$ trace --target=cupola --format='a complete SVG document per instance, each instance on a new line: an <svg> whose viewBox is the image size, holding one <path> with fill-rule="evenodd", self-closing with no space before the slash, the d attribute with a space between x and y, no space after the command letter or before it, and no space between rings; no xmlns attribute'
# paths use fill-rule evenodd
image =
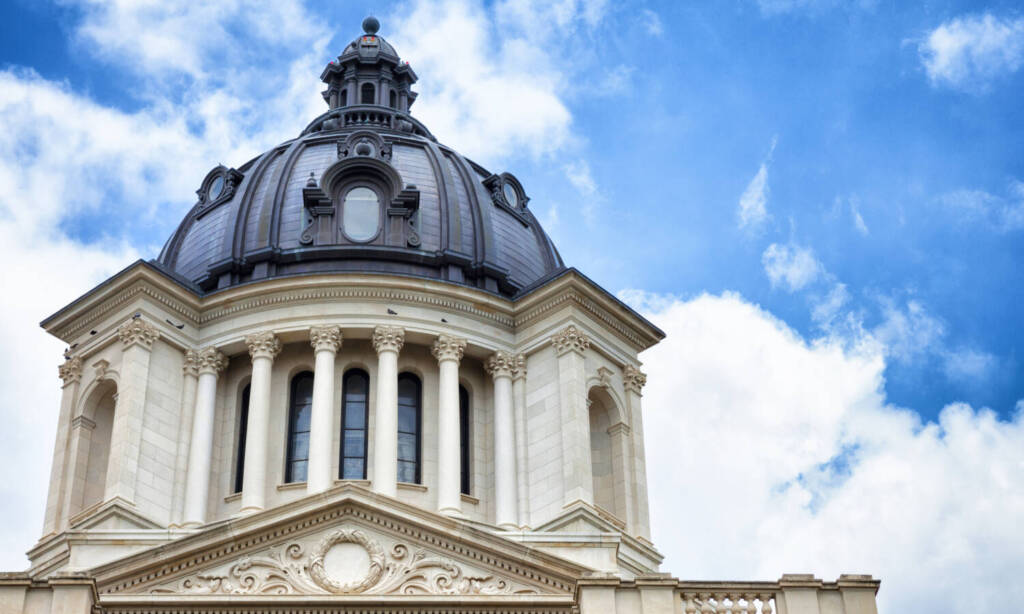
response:
<svg viewBox="0 0 1024 614"><path fill-rule="evenodd" d="M403 112L408 112L417 95L410 88L417 80L417 76L407 63L401 61L394 48L382 37L377 34L381 24L376 18L371 16L362 21L363 35L351 42L339 56L325 67L320 79L329 86L322 94L330 109L363 105L383 106Z"/></svg>

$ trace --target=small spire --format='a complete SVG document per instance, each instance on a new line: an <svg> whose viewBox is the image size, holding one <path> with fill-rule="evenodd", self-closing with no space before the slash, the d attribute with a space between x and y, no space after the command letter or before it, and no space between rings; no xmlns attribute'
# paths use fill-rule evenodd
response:
<svg viewBox="0 0 1024 614"><path fill-rule="evenodd" d="M362 27L364 31L367 35L375 35L379 31L380 27L380 22L375 16L369 16L364 19L362 23Z"/></svg>
<svg viewBox="0 0 1024 614"><path fill-rule="evenodd" d="M306 185L308 187L316 187L317 183L316 182L315 176L313 171L311 171L308 179Z"/></svg>

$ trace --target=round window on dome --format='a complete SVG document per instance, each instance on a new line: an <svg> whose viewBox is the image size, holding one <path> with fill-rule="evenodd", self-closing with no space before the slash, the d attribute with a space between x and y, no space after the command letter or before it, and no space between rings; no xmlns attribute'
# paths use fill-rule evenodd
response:
<svg viewBox="0 0 1024 614"><path fill-rule="evenodd" d="M366 187L356 187L349 190L344 197L343 208L343 231L351 239L355 241L366 241L372 239L379 231L379 199L376 192Z"/></svg>
<svg viewBox="0 0 1024 614"><path fill-rule="evenodd" d="M512 207L517 207L519 202L518 195L514 187L511 183L507 182L503 184L503 191L504 197L507 203Z"/></svg>
<svg viewBox="0 0 1024 614"><path fill-rule="evenodd" d="M207 201L212 201L219 197L223 189L224 181L222 174L214 178L209 187L207 193Z"/></svg>

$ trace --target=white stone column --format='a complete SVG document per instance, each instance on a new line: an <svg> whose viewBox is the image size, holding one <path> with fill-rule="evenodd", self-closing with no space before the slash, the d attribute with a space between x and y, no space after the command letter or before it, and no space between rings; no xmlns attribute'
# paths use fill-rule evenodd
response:
<svg viewBox="0 0 1024 614"><path fill-rule="evenodd" d="M142 429L152 344L160 337L156 327L137 317L118 327L118 336L124 347L119 372L118 390L112 428L104 496L105 501L117 497L133 503L138 470L138 464L141 447Z"/></svg>
<svg viewBox="0 0 1024 614"><path fill-rule="evenodd" d="M209 347L200 351L198 357L198 380L192 424L186 480L184 512L183 516L184 526L195 527L205 524L208 500L215 419L215 407L218 375L228 365L228 359L214 347Z"/></svg>
<svg viewBox="0 0 1024 614"><path fill-rule="evenodd" d="M530 524L529 500L530 500L528 475L529 471L527 436L526 396L526 355L519 353L512 358L514 364L512 385L513 403L513 409L515 424L516 460L518 519L521 528L528 528Z"/></svg>
<svg viewBox="0 0 1024 614"><path fill-rule="evenodd" d="M184 521L184 508L185 490L193 417L194 413L199 370L199 354L197 350L190 349L185 352L183 366L182 387L175 467L174 489L172 500L173 518L175 523L170 526L180 526Z"/></svg>
<svg viewBox="0 0 1024 614"><path fill-rule="evenodd" d="M249 513L261 510L265 507L265 501L271 379L273 360L281 351L281 342L271 331L264 331L246 336L245 340L252 360L252 375L250 385L250 399L247 424L241 507L241 513Z"/></svg>
<svg viewBox="0 0 1024 614"><path fill-rule="evenodd" d="M632 529L637 535L649 541L650 536L649 506L646 479L645 450L644 443L643 420L641 405L641 391L646 382L646 375L632 365L627 365L623 372L624 386L626 393L626 400L632 426L630 435L633 461L631 479L634 491L634 521L635 525Z"/></svg>
<svg viewBox="0 0 1024 614"><path fill-rule="evenodd" d="M65 507L64 501L71 496L71 486L73 482L74 456L68 455L71 450L72 413L76 406L82 371L82 362L80 357L66 357L65 361L58 369L59 377L63 380L60 411L59 415L47 502L44 519L43 536L58 532L66 520L62 513Z"/></svg>
<svg viewBox="0 0 1024 614"><path fill-rule="evenodd" d="M514 359L508 352L499 351L488 358L485 364L486 371L493 376L494 384L494 464L495 486L495 524L506 530L518 530L516 490L517 486L515 458L515 441L512 390L512 377L514 366Z"/></svg>
<svg viewBox="0 0 1024 614"><path fill-rule="evenodd" d="M456 516L461 516L461 471L459 403L459 365L464 353L466 340L442 334L433 343L432 352L439 364L438 439L438 463L437 508L440 513Z"/></svg>
<svg viewBox="0 0 1024 614"><path fill-rule="evenodd" d="M378 356L378 364L376 406L374 414L374 437L372 489L378 493L393 497L397 496L397 446L398 412L397 359L404 342L404 328L391 326L377 326L373 331L372 342Z"/></svg>
<svg viewBox="0 0 1024 614"><path fill-rule="evenodd" d="M334 431L333 412L336 354L342 344L342 334L339 326L333 325L311 326L310 333L310 341L315 353L315 365L313 395L311 416L307 482L307 494L319 493L329 489L333 484L331 451Z"/></svg>
<svg viewBox="0 0 1024 614"><path fill-rule="evenodd" d="M590 338L574 326L570 325L552 337L552 343L556 352L558 364L559 398L562 442L563 478L563 500L566 505L579 501L593 505L593 480L589 439L590 424L588 411L584 352L590 347Z"/></svg>

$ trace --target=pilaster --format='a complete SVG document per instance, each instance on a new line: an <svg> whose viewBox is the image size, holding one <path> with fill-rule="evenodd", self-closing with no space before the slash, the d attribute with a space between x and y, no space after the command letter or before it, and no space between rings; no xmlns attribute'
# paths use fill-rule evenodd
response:
<svg viewBox="0 0 1024 614"><path fill-rule="evenodd" d="M513 410L515 425L517 492L518 519L521 528L529 528L531 525L529 509L530 496L529 479L529 450L527 434L526 395L527 360L525 354L520 353L513 356L512 388L513 402Z"/></svg>
<svg viewBox="0 0 1024 614"><path fill-rule="evenodd" d="M185 351L182 373L182 389L175 469L174 490L172 501L173 512L172 517L176 525L180 525L183 521L186 478L190 445L192 424L194 415L199 364L199 351L192 349Z"/></svg>
<svg viewBox="0 0 1024 614"><path fill-rule="evenodd" d="M589 439L589 417L587 401L584 354L591 342L588 336L573 325L569 325L550 338L557 356L559 383L559 400L561 423L563 471L563 504L568 505L578 500L593 504L593 483Z"/></svg>
<svg viewBox="0 0 1024 614"><path fill-rule="evenodd" d="M629 437L632 460L632 471L631 480L634 493L634 503L635 525L631 528L639 536L650 541L649 503L648 499L643 420L641 404L642 390L646 382L647 376L634 366L628 364L623 371L624 388L626 393L626 402L631 424L631 437Z"/></svg>
<svg viewBox="0 0 1024 614"><path fill-rule="evenodd" d="M82 372L82 359L77 356L66 356L65 362L58 367L58 375L63 382L59 414L47 501L44 519L43 532L44 536L58 532L66 520L61 513L65 506L64 501L70 494L73 468L67 466L73 463L73 457L69 457L72 415L78 399Z"/></svg>

